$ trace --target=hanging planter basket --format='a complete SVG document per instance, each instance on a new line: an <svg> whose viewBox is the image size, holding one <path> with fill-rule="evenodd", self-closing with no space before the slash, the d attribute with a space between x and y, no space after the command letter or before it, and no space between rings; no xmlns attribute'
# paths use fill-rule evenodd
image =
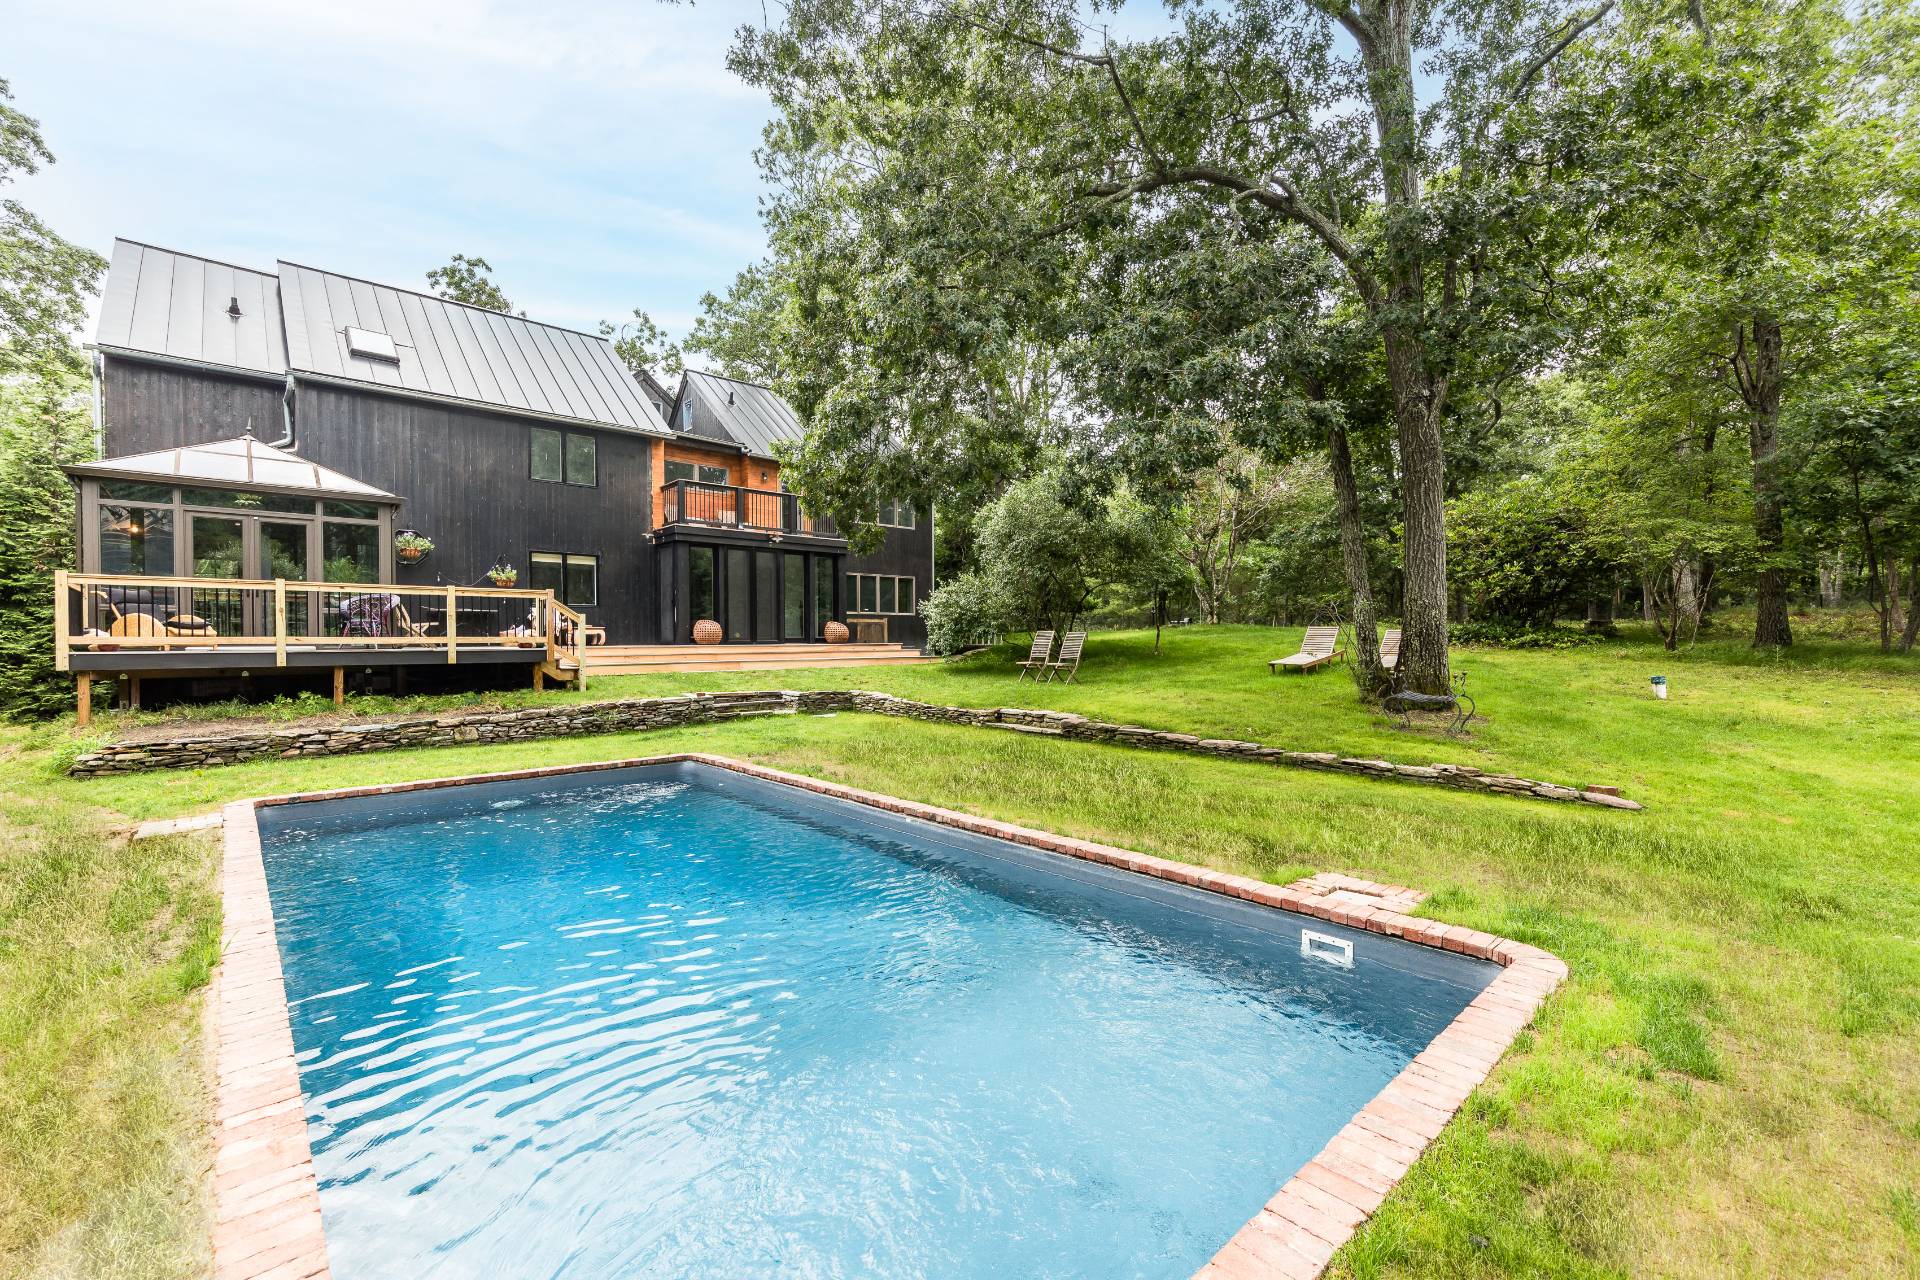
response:
<svg viewBox="0 0 1920 1280"><path fill-rule="evenodd" d="M395 554L400 563L410 565L420 563L433 549L434 545L431 539L411 529L404 529L395 534Z"/></svg>

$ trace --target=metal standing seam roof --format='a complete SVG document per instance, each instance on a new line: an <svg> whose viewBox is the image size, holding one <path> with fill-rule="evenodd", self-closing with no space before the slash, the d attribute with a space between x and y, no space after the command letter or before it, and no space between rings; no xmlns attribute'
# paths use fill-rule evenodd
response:
<svg viewBox="0 0 1920 1280"><path fill-rule="evenodd" d="M283 376L288 369L278 281L274 274L116 238L106 282L96 344L216 365L264 375ZM237 300L240 313L236 319L228 309Z"/></svg>
<svg viewBox="0 0 1920 1280"><path fill-rule="evenodd" d="M665 434L667 426L604 338L282 261L278 268L286 321L288 364L292 370L383 387L654 434ZM345 333L350 326L390 335L397 347L399 362L367 358L350 352Z"/></svg>
<svg viewBox="0 0 1920 1280"><path fill-rule="evenodd" d="M791 405L769 388L705 372L689 370L684 373L683 399L691 396L695 409L693 429L698 434L706 421L716 422L726 435L756 457L772 458L775 443L800 439L805 432L798 415Z"/></svg>
<svg viewBox="0 0 1920 1280"><path fill-rule="evenodd" d="M283 261L272 274L126 240L116 240L96 340L98 347L209 364L261 375L308 374L421 395L650 434L668 434L665 421L605 338ZM351 326L387 335L395 342L398 362L372 359L350 352L344 331ZM240 316L228 315L231 300L238 300Z"/></svg>
<svg viewBox="0 0 1920 1280"><path fill-rule="evenodd" d="M70 466L64 469L71 475L168 481L219 488L256 488L397 503L397 496L245 434L236 438Z"/></svg>

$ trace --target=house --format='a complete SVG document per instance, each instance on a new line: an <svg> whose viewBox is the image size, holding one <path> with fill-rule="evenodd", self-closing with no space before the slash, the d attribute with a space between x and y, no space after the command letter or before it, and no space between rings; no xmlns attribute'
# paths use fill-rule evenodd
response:
<svg viewBox="0 0 1920 1280"><path fill-rule="evenodd" d="M698 620L719 622L724 643L816 643L836 619L888 644L918 646L924 637L916 603L932 585L932 520L900 506L881 512L886 544L875 556L850 556L845 538L781 487L775 447L802 430L793 409L766 387L690 371L673 388L623 367L606 338L285 261L262 271L120 239L114 248L93 355L103 462L70 469L80 490L80 574L179 580L179 598L146 607L158 631L138 640L156 654L188 649L178 635L262 638L261 603L231 604L221 621L203 615L212 589L194 582L352 584L403 600L415 630L450 637L462 651L515 647L523 631L583 618L583 633L617 646L690 643ZM115 599L76 590L73 647L101 656L86 634L126 612ZM514 591L562 606L551 620L525 599L484 614L492 570L515 569ZM313 612L302 640L325 640L343 625L317 587L295 601Z"/></svg>

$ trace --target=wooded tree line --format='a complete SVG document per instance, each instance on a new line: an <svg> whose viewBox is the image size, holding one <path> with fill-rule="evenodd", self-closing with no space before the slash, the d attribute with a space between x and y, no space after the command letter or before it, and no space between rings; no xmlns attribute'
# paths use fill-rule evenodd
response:
<svg viewBox="0 0 1920 1280"><path fill-rule="evenodd" d="M1301 539L1224 519L1220 489L1253 499L1259 473L1324 476L1316 562L1338 574L1342 614L1359 625L1361 672L1377 690L1371 627L1384 602L1403 621L1403 683L1444 691L1448 618L1507 615L1516 623L1642 592L1678 644L1714 597L1752 597L1758 646L1791 643L1790 599L1812 597L1823 566L1852 565L1877 604L1916 572L1916 493L1915 13L1911 4L1502 0L1419 4L1406 0L1174 0L1156 32L1062 0L796 0L775 24L743 30L731 62L775 103L763 150L771 253L708 306L688 345L733 372L774 381L812 424L783 473L815 505L850 526L892 492L940 502L950 562L988 572L974 513L1037 474L1086 514L1118 496L1163 514L1162 529L1185 532L1188 603L1201 616L1260 607L1221 592L1226 548L1298 549Z"/></svg>

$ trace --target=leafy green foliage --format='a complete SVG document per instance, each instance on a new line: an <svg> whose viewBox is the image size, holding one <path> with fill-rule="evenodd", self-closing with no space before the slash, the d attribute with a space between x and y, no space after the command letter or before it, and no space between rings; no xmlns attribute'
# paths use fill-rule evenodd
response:
<svg viewBox="0 0 1920 1280"><path fill-rule="evenodd" d="M618 325L608 321L599 322L598 331L604 337L611 338L615 354L628 369L635 373L676 376L684 366L680 346L672 341L666 330L654 323L646 311L636 308L631 319Z"/></svg>
<svg viewBox="0 0 1920 1280"><path fill-rule="evenodd" d="M68 691L53 669L53 572L74 566L74 498L72 484L58 468L93 457L86 379L56 365L40 371L39 375L0 383L0 713L18 717L51 714L70 705Z"/></svg>
<svg viewBox="0 0 1920 1280"><path fill-rule="evenodd" d="M1576 604L1611 591L1610 567L1579 520L1580 511L1567 505L1553 486L1539 479L1513 481L1496 489L1479 491L1456 500L1449 509L1450 553L1455 584L1473 603L1473 615L1530 628L1546 627Z"/></svg>
<svg viewBox="0 0 1920 1280"><path fill-rule="evenodd" d="M106 262L95 253L65 241L15 199L0 200L0 377L35 372L50 361L73 362L78 358L69 338L85 319L85 295L95 291ZM21 175L31 175L54 159L39 130L38 122L10 105L12 96L8 82L0 77L0 188L11 184Z"/></svg>
<svg viewBox="0 0 1920 1280"><path fill-rule="evenodd" d="M512 304L491 278L492 267L484 257L455 253L447 265L431 269L426 274L427 283L436 295L445 299L501 313L512 313Z"/></svg>

